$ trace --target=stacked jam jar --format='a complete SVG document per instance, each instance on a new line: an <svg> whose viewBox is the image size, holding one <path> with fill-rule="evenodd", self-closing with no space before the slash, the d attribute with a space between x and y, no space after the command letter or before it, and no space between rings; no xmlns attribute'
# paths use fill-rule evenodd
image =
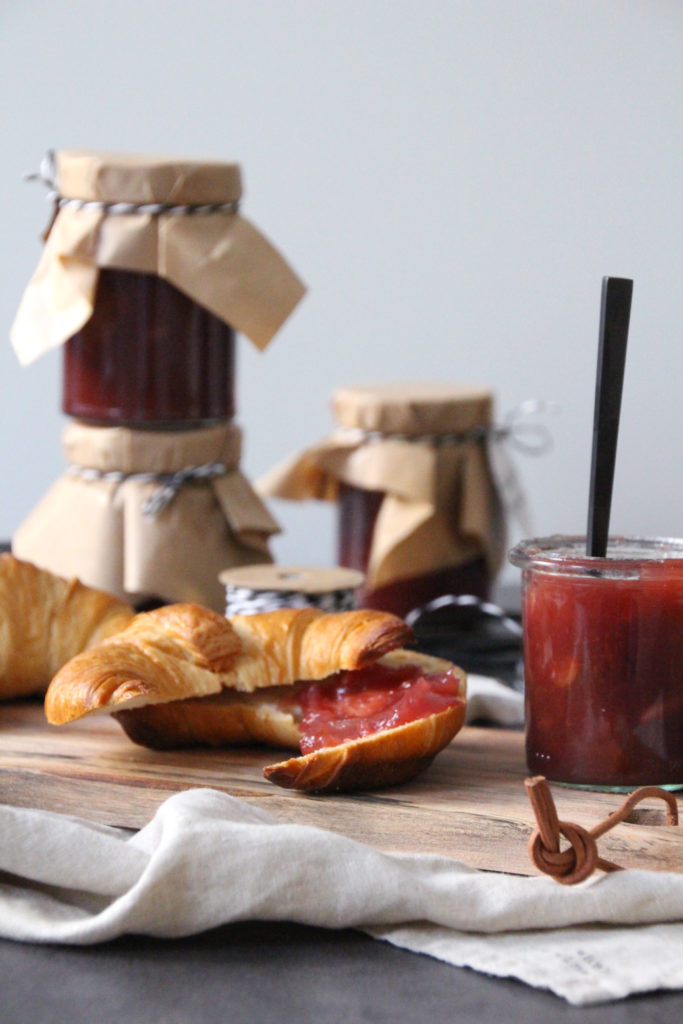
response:
<svg viewBox="0 0 683 1024"><path fill-rule="evenodd" d="M55 345L63 346L63 412L69 417L63 438L68 469L11 539L14 553L62 575L72 575L142 605L157 601L196 600L220 610L224 599L217 573L227 566L271 561L267 538L279 528L240 471L241 430L235 421L235 337L239 330L262 350L302 298L305 288L275 248L240 214L241 174L238 164L74 151L57 152L41 175L51 186L56 211L39 265L25 292L11 334L19 359L26 363Z"/></svg>

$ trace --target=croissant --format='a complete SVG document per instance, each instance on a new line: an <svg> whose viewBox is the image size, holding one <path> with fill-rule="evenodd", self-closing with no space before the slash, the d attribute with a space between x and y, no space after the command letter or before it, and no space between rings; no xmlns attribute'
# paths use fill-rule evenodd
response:
<svg viewBox="0 0 683 1024"><path fill-rule="evenodd" d="M133 608L109 594L86 586L76 579L64 579L4 552L0 557L0 700L45 693L50 681L60 667L75 655L123 629L135 617Z"/></svg>
<svg viewBox="0 0 683 1024"><path fill-rule="evenodd" d="M465 679L456 672L453 677L460 685L456 698L436 712L409 722L338 744L324 747L264 768L264 775L270 781L285 788L309 792L342 791L372 788L400 783L411 779L428 767L438 752L448 745L463 725L465 713ZM440 659L426 659L422 666L426 673L433 673L443 677L451 666Z"/></svg>
<svg viewBox="0 0 683 1024"><path fill-rule="evenodd" d="M136 617L125 631L74 658L58 672L48 688L45 705L48 721L59 725L96 711L112 712L132 741L157 749L194 746L224 746L254 742L289 748L302 755L264 769L266 777L278 785L309 791L364 788L401 781L421 771L462 726L465 708L465 676L449 662L398 649L412 634L398 617L372 609L328 614L312 608L290 609L228 619L197 605L170 605Z"/></svg>

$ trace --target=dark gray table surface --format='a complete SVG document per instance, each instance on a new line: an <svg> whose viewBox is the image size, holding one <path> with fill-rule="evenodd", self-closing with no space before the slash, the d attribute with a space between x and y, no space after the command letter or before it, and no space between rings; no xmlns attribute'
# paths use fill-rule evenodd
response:
<svg viewBox="0 0 683 1024"><path fill-rule="evenodd" d="M5 1024L104 1024L123 1021L133 1024L231 1024L238 1021L253 1024L341 1024L345 1022L453 1024L489 1024L494 1021L554 1024L578 1019L597 1024L679 1024L683 1018L683 992L657 993L593 1007L575 1008L550 993L533 989L513 980L497 979L395 948L354 931L335 932L288 924L249 923L227 926L179 941L132 937L93 947L36 946L0 941L0 1021Z"/></svg>

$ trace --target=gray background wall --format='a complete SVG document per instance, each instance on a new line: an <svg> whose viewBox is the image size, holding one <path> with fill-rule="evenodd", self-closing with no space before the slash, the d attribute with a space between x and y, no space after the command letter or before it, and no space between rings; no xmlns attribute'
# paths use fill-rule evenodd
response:
<svg viewBox="0 0 683 1024"><path fill-rule="evenodd" d="M277 242L309 285L309 294L264 355L239 339L239 418L247 434L243 466L251 479L332 428L327 399L336 386L386 379L445 379L490 385L500 417L527 397L560 402L562 412L546 420L555 440L543 458L515 457L538 533L584 530L601 277L633 276L635 288L612 519L615 532L683 534L682 424L682 169L683 6L679 0L198 0L118 0L104 4L73 0L5 2L0 6L2 246L0 250L0 316L5 344L0 347L0 535L7 538L62 470L59 354L21 369L7 337L19 298L40 254L39 235L49 213L40 187L21 182L49 147L99 148L239 160L247 183L243 211ZM328 565L334 559L332 510L325 505L272 505L285 531L273 548L278 561Z"/></svg>

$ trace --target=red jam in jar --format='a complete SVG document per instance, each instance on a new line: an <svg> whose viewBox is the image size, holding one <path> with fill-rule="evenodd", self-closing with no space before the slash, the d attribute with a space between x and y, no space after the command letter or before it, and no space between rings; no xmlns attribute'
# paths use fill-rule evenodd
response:
<svg viewBox="0 0 683 1024"><path fill-rule="evenodd" d="M93 423L107 425L163 427L198 425L234 416L234 329L194 302L172 284L155 275L119 270L101 269L92 317L64 346L62 410L68 415Z"/></svg>
<svg viewBox="0 0 683 1024"><path fill-rule="evenodd" d="M527 760L530 771L561 783L616 790L654 784L674 789L683 786L683 540L611 538L605 559L585 555L585 537L551 537L520 543L510 554L510 560L523 570L522 595L524 646Z"/></svg>
<svg viewBox="0 0 683 1024"><path fill-rule="evenodd" d="M416 608L446 594L469 594L484 600L488 600L491 583L490 569L485 558L481 556L469 560L458 566L426 574L399 579L377 588L364 587L359 591L357 599L358 606L385 610L403 617ZM364 489L340 482L338 500L338 543L337 562L341 566L366 572L368 566L376 521L384 496L383 492Z"/></svg>

